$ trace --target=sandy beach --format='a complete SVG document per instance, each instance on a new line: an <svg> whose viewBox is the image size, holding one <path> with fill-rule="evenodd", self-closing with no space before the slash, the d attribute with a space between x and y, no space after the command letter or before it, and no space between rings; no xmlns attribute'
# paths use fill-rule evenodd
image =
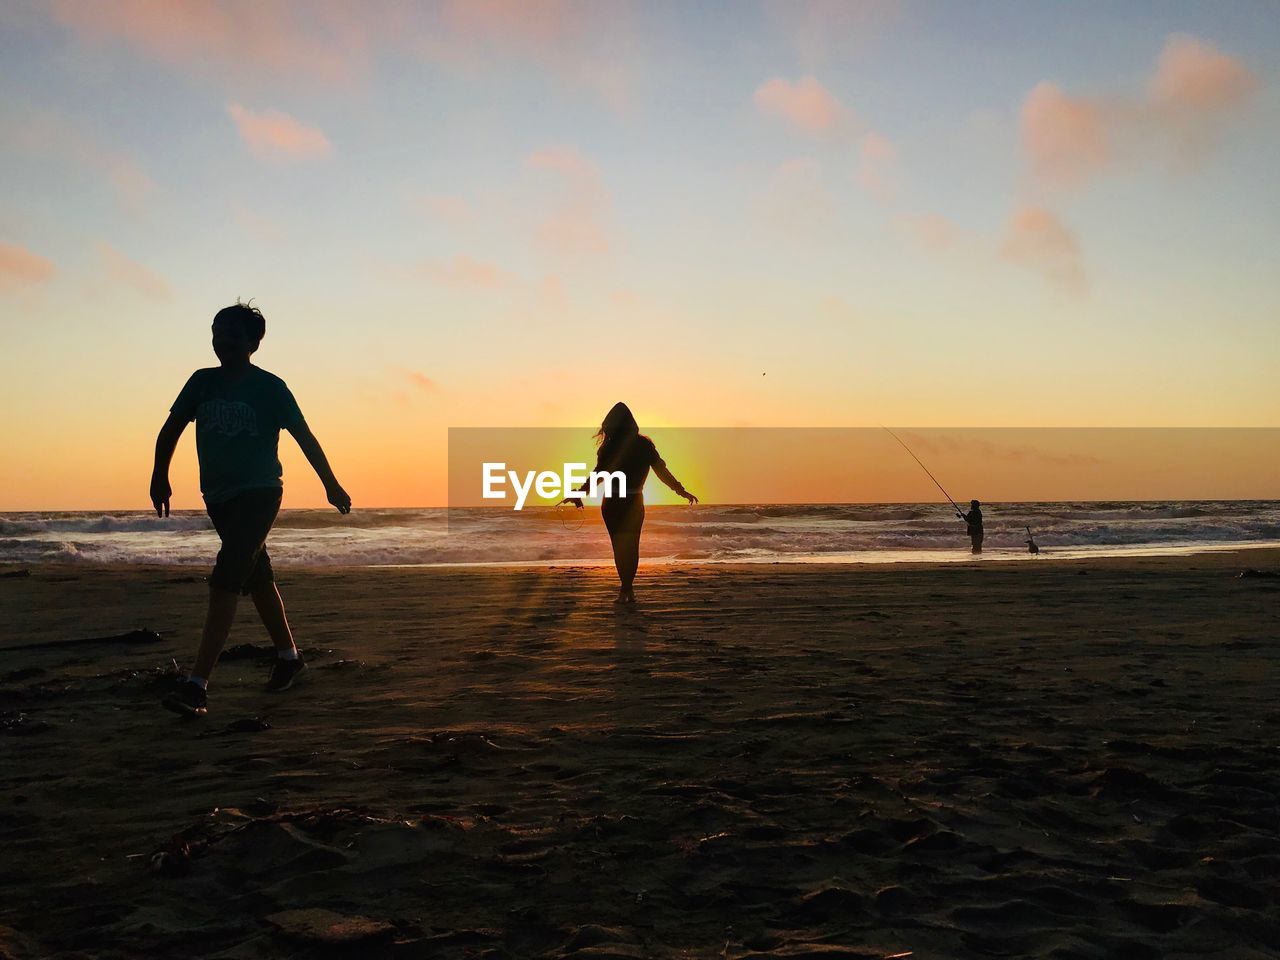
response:
<svg viewBox="0 0 1280 960"><path fill-rule="evenodd" d="M1255 551L1163 559L887 567L641 567L638 611L619 614L609 602L616 586L608 567L476 569L280 569L294 630L313 667L305 683L281 696L262 692L271 651L246 603L210 689L210 716L183 723L157 704L196 649L205 599L202 569L48 566L0 579L0 957L299 957L354 949L366 957L1257 957L1280 955L1279 580L1236 577L1243 568L1278 569L1280 551ZM160 633L152 642L59 643L138 629Z"/></svg>

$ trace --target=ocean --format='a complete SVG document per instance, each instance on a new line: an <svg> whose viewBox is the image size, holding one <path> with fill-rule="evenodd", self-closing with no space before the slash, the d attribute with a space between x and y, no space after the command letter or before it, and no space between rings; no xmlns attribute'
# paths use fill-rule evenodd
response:
<svg viewBox="0 0 1280 960"><path fill-rule="evenodd" d="M877 504L649 506L641 552L645 562L801 562L970 561L965 528L948 505ZM377 565L546 563L609 559L609 544L597 510L553 509L362 509L344 517L332 510L294 509L282 511L268 543L275 562L316 565ZM985 504L985 559L1036 559L1173 554L1258 546L1280 546L1280 501L1177 501L1173 502L1084 502ZM181 512L162 520L142 511L0 513L0 563L136 563L209 565L217 549L217 537L203 512ZM1029 526L1041 551L1039 558L1028 555L1025 528Z"/></svg>

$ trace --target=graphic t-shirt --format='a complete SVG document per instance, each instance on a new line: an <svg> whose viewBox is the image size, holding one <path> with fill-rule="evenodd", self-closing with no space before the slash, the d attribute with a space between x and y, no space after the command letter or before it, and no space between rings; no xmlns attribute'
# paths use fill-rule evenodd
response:
<svg viewBox="0 0 1280 960"><path fill-rule="evenodd" d="M189 421L195 420L201 490L206 502L220 503L245 490L282 487L282 469L278 456L279 430L301 426L304 419L295 399L283 380L253 365L239 382L230 382L220 368L198 369L190 378L171 407L171 412Z"/></svg>

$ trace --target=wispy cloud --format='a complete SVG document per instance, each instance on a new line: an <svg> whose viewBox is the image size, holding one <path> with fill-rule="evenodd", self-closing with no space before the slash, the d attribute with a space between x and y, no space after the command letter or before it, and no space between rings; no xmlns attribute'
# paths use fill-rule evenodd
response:
<svg viewBox="0 0 1280 960"><path fill-rule="evenodd" d="M434 7L435 17L415 38L414 45L432 61L470 71L482 64L498 64L517 59L537 64L567 87L585 90L615 109L626 109L634 98L635 77L631 68L609 41L620 36L630 44L636 35L631 4L604 0L445 0Z"/></svg>
<svg viewBox="0 0 1280 960"><path fill-rule="evenodd" d="M981 437L973 437L904 431L902 437L914 449L942 455L973 456L985 462L1000 461L1015 463L1038 463L1049 466L1062 467L1089 467L1101 465L1108 461L1093 455L1070 452L1057 452L1032 446L997 443Z"/></svg>
<svg viewBox="0 0 1280 960"><path fill-rule="evenodd" d="M55 266L51 261L28 250L21 245L0 241L0 292L6 293L20 288L38 286L52 279L55 273Z"/></svg>
<svg viewBox="0 0 1280 960"><path fill-rule="evenodd" d="M110 146L89 130L56 113L32 109L23 114L21 121L6 125L10 145L28 154L57 162L67 162L101 179L109 185L126 208L138 212L155 189L155 183L132 154Z"/></svg>
<svg viewBox="0 0 1280 960"><path fill-rule="evenodd" d="M855 180L862 189L870 195L884 203L890 200L897 194L896 167L897 152L893 143L884 136L871 131L863 136L860 143L858 164L855 173Z"/></svg>
<svg viewBox="0 0 1280 960"><path fill-rule="evenodd" d="M1167 130L1183 164L1196 164L1212 146L1227 118L1247 104L1260 86L1257 76L1235 58L1222 53L1209 44L1190 36L1178 35L1169 38L1159 58L1156 70L1148 85L1148 102Z"/></svg>
<svg viewBox="0 0 1280 960"><path fill-rule="evenodd" d="M898 226L922 249L930 253L941 253L951 249L957 245L961 235L959 228L950 219L935 213L904 215L897 219Z"/></svg>
<svg viewBox="0 0 1280 960"><path fill-rule="evenodd" d="M309 159L328 155L331 151L330 142L322 131L315 127L309 126L283 113L276 111L254 112L235 102L227 104L227 111L244 142L251 152L262 158L276 161Z"/></svg>
<svg viewBox="0 0 1280 960"><path fill-rule="evenodd" d="M434 282L452 290L463 291L497 291L511 286L515 281L513 275L492 263L476 259L463 254L458 254L447 260L426 261L420 271Z"/></svg>
<svg viewBox="0 0 1280 960"><path fill-rule="evenodd" d="M441 387L436 381L419 371L411 369L395 368L405 380L419 391L429 395L438 395L441 391Z"/></svg>
<svg viewBox="0 0 1280 960"><path fill-rule="evenodd" d="M1021 110L1021 140L1028 167L1036 183L1053 188L1075 188L1123 163L1151 163L1184 169L1200 161L1221 136L1227 120L1250 100L1260 84L1256 76L1240 61L1193 37L1179 35L1168 38L1143 92L1071 96L1051 82L1041 82L1028 93Z"/></svg>
<svg viewBox="0 0 1280 960"><path fill-rule="evenodd" d="M285 230L279 221L241 203L236 203L233 207L233 216L241 228L262 242L276 242L283 237Z"/></svg>
<svg viewBox="0 0 1280 960"><path fill-rule="evenodd" d="M773 169L764 192L758 201L760 213L767 225L778 234L795 238L810 238L819 234L833 222L836 203L833 196L824 184L821 164L814 157L794 157L783 162Z"/></svg>
<svg viewBox="0 0 1280 960"><path fill-rule="evenodd" d="M528 156L526 162L531 167L555 171L568 179L584 181L598 179L598 173L594 164L585 158L577 148L570 146L554 146L535 151Z"/></svg>
<svg viewBox="0 0 1280 960"><path fill-rule="evenodd" d="M1087 292L1087 281L1080 245L1074 234L1053 212L1041 207L1028 205L1015 210L1008 223L1000 252L1005 259L1037 272L1062 292L1078 296Z"/></svg>
<svg viewBox="0 0 1280 960"><path fill-rule="evenodd" d="M444 0L438 7L442 24L446 29L447 41L465 47L489 47L536 57L547 56L577 44L581 39L587 19L579 15L587 12L581 5L563 0Z"/></svg>
<svg viewBox="0 0 1280 960"><path fill-rule="evenodd" d="M623 50L634 40L635 29L630 4L608 0L440 0L431 4L389 0L269 0L53 0L49 7L55 20L87 45L119 47L186 71L215 76L232 89L243 89L245 84L347 86L366 80L375 62L384 54L414 54L437 65L469 72L498 69L515 59L535 64L566 85L587 90L615 107L625 106L633 96L634 77L618 50L601 42L608 37L619 38Z"/></svg>
<svg viewBox="0 0 1280 960"><path fill-rule="evenodd" d="M813 76L807 76L794 81L779 77L772 78L761 85L754 94L755 105L761 113L778 118L809 135L828 136L852 125L853 117L851 112Z"/></svg>
<svg viewBox="0 0 1280 960"><path fill-rule="evenodd" d="M535 151L526 158L526 166L555 174L559 181L558 194L549 213L537 224L537 239L544 248L560 256L577 257L608 252L611 245L604 219L611 205L611 196L605 187L597 166L573 146L554 146Z"/></svg>
<svg viewBox="0 0 1280 960"><path fill-rule="evenodd" d="M1154 104L1181 110L1214 112L1233 109L1243 104L1257 89L1259 82L1256 76L1237 59L1218 51L1213 45L1188 35L1175 35L1168 39L1158 59L1156 71L1149 84L1148 95Z"/></svg>
<svg viewBox="0 0 1280 960"><path fill-rule="evenodd" d="M765 0L764 7L782 33L791 40L800 59L808 69L816 69L836 57L847 58L880 37L890 25L899 19L906 4L903 0Z"/></svg>
<svg viewBox="0 0 1280 960"><path fill-rule="evenodd" d="M429 194L414 196L413 205L432 219L442 222L452 227L458 227L473 221L475 214L471 205L464 198L448 195Z"/></svg>
<svg viewBox="0 0 1280 960"><path fill-rule="evenodd" d="M147 298L159 301L168 301L172 299L173 293L171 286L159 273L131 259L110 245L100 244L97 250L99 264L107 279L114 284L124 287Z"/></svg>
<svg viewBox="0 0 1280 960"><path fill-rule="evenodd" d="M1042 81L1028 94L1021 111L1022 143L1032 170L1039 179L1056 186L1076 186L1105 167L1111 158L1105 106L1101 101L1070 97L1054 84Z"/></svg>
<svg viewBox="0 0 1280 960"><path fill-rule="evenodd" d="M55 19L89 44L121 44L159 61L189 69L233 75L344 83L365 68L372 38L369 26L395 13L390 4L374 3L375 10L337 0L275 0L265 3L252 0L192 0L186 3L163 0L53 0L51 7Z"/></svg>

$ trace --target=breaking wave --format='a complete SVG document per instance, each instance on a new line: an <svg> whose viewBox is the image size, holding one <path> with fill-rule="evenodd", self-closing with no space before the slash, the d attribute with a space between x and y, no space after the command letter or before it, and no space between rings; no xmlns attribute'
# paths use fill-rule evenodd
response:
<svg viewBox="0 0 1280 960"><path fill-rule="evenodd" d="M273 558L286 564L345 565L502 563L608 559L610 548L597 511L589 509L583 514L543 509L516 512L490 509L373 509L342 516L331 510L283 510L269 541ZM648 507L643 548L645 558L732 561L939 559L967 557L967 539L950 506L931 504L767 505ZM1178 501L1154 503L1116 502L985 504L986 552L997 556L1026 556L1026 527L1030 527L1044 555L1074 556L1111 552L1166 552L1280 543L1280 503L1273 501ZM188 511L161 519L142 512L12 513L0 516L0 562L209 564L218 541L205 514Z"/></svg>

